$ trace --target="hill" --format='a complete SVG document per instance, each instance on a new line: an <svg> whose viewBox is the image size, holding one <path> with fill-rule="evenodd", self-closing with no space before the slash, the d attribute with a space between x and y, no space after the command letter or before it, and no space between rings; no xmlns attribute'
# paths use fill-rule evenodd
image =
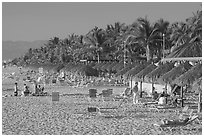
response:
<svg viewBox="0 0 204 137"><path fill-rule="evenodd" d="M38 48L42 46L45 46L43 45L47 42L44 40L38 40L36 41L30 41L32 42L26 41L3 41L2 44L2 60L14 59L14 58L22 56L29 48Z"/></svg>

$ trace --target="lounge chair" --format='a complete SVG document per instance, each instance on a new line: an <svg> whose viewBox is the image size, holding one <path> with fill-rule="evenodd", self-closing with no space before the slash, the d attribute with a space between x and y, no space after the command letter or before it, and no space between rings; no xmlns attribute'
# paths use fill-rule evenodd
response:
<svg viewBox="0 0 204 137"><path fill-rule="evenodd" d="M158 123L160 124L156 123L158 124L153 124L154 127L158 128L162 131L164 131L164 129L168 128L172 133L172 129L178 127L180 128L188 125L193 123L197 118L199 122L200 123L199 119L198 119L198 115L194 115L194 116L191 117L191 116L187 119L183 120L185 121L174 120L176 121L170 120L168 121L170 122L163 124L165 123Z"/></svg>
<svg viewBox="0 0 204 137"><path fill-rule="evenodd" d="M102 90L102 95L101 93L102 97L103 102L104 101L110 100L113 101L111 100L115 101L113 94L113 89L108 89L106 90Z"/></svg>

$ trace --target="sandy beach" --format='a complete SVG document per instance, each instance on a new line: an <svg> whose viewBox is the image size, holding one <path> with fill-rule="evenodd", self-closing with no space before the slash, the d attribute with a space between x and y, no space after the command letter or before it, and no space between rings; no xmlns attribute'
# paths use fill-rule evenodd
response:
<svg viewBox="0 0 204 137"><path fill-rule="evenodd" d="M23 135L27 134L36 135L41 135L45 134L52 135L97 135L97 134L102 135L150 135L166 134L181 135L202 135L202 125L196 121L182 128L173 128L173 131L168 130L162 131L152 125L159 122L164 118L171 119L177 119L179 116L179 112L182 108L174 109L169 109L158 111L137 105L133 105L131 99L125 102L117 109L113 109L101 110L101 113L91 113L87 111L87 108L91 106L102 108L111 108L118 107L121 101L113 101L111 100L103 102L99 96L96 100L90 101L88 97L88 90L91 88L96 88L99 94L103 89L112 88L113 90L113 94L120 94L127 87L111 87L103 86L95 87L75 88L67 86L46 86L44 90L50 93L53 91L59 91L60 95L59 102L52 102L51 96L39 97L34 97L30 96L26 97L2 97L2 134L7 135L14 135L19 134ZM13 91L13 87L15 80L8 78L3 80L2 91L2 95L12 95ZM10 73L13 69L5 68L2 73Z"/></svg>

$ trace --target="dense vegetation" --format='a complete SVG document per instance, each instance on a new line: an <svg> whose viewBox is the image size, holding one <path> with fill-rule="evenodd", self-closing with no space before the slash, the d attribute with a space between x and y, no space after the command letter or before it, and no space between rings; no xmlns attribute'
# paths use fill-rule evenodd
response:
<svg viewBox="0 0 204 137"><path fill-rule="evenodd" d="M17 65L28 64L45 63L49 63L53 64L60 63L77 62L84 59L91 60L123 60L124 52L125 52L128 62L132 61L139 57L144 57L147 61L151 61L154 58L161 59L163 55L163 50L170 52L165 52L165 56L174 57L187 57L202 56L202 11L198 11L191 17L187 18L185 22L178 22L171 24L167 21L160 19L156 22L152 23L146 18L138 18L136 21L129 25L123 23L117 22L114 24L109 25L104 29L96 27L91 30L85 35L81 35L71 34L67 38L63 39L57 38L59 37L54 37L47 41L43 47L39 48L30 48L23 56L19 58L15 58L12 62ZM163 42L165 42L165 47L163 47Z"/></svg>

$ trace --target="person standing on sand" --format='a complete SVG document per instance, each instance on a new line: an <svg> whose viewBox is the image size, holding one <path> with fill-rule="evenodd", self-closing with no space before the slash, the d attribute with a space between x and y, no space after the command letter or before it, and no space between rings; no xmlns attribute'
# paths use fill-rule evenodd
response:
<svg viewBox="0 0 204 137"><path fill-rule="evenodd" d="M133 94L133 104L137 104L139 100L139 96L137 95L138 93L138 84L139 83L135 82L135 85L132 90Z"/></svg>
<svg viewBox="0 0 204 137"><path fill-rule="evenodd" d="M18 96L18 86L16 81L14 88L14 96Z"/></svg>

